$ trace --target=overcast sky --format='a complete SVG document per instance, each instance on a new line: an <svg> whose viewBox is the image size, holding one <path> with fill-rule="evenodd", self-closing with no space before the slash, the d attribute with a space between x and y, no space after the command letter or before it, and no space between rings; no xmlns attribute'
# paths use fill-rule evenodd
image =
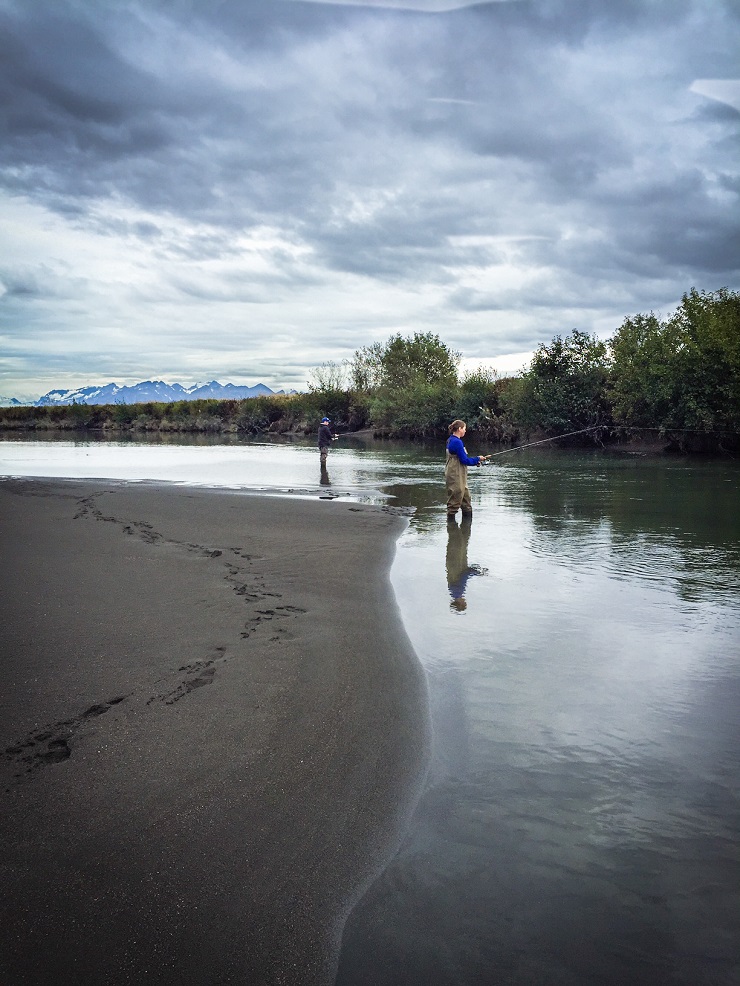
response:
<svg viewBox="0 0 740 986"><path fill-rule="evenodd" d="M577 328L608 338L628 315L652 310L668 315L688 289L740 288L740 7L735 0L506 0L477 4L440 0L324 2L287 0L0 0L0 395L33 398L54 387L159 379L187 384L208 379L304 389L312 367L399 332L432 331L465 356L465 364L518 369L538 344Z"/></svg>

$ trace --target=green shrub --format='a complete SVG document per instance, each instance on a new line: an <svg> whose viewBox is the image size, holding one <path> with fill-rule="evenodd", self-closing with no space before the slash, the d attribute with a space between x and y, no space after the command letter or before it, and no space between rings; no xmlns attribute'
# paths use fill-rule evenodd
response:
<svg viewBox="0 0 740 986"><path fill-rule="evenodd" d="M500 394L501 388L501 382L496 371L492 369L480 368L465 375L459 387L453 416L464 420L470 428L475 428L500 414L501 408Z"/></svg>
<svg viewBox="0 0 740 986"><path fill-rule="evenodd" d="M390 337L385 344L377 343L358 350L349 364L348 370L352 388L357 391L373 392L380 389L399 390L406 389L418 383L441 384L453 387L457 384L457 368L461 354L450 350L436 334L415 332L413 336L403 337L399 334Z"/></svg>
<svg viewBox="0 0 740 986"><path fill-rule="evenodd" d="M681 427L684 421L680 411L681 402L681 374L677 373L676 358L679 342L676 326L663 325L654 314L627 317L610 343L613 362L612 377L612 402L615 422L638 427Z"/></svg>
<svg viewBox="0 0 740 986"><path fill-rule="evenodd" d="M407 388L390 390L384 388L369 398L370 417L375 426L387 432L391 437L414 438L432 437L444 433L449 423L453 418L457 389L441 384L434 384L418 381Z"/></svg>
<svg viewBox="0 0 740 986"><path fill-rule="evenodd" d="M540 345L534 355L530 367L522 376L517 386L508 388L502 397L505 410L515 424L528 429L542 428L554 434L560 434L597 425L608 425L611 420L611 407L608 395L609 365L606 343L589 334L575 330L567 337L556 336L549 345Z"/></svg>
<svg viewBox="0 0 740 986"><path fill-rule="evenodd" d="M106 406L106 410L110 419L115 424L119 426L130 426L137 414L137 409L136 405L129 405L121 403L111 406Z"/></svg>
<svg viewBox="0 0 740 986"><path fill-rule="evenodd" d="M671 317L661 322L653 313L626 318L612 340L614 416L617 421L632 426L657 427L665 431L687 429L708 433L718 431L740 432L740 294L724 288L710 293L691 290Z"/></svg>

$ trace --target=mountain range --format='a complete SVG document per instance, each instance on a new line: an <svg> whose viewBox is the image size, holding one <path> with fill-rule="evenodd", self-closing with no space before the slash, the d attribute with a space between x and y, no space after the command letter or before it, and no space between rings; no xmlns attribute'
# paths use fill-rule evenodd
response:
<svg viewBox="0 0 740 986"><path fill-rule="evenodd" d="M185 387L179 383L169 384L162 381L144 381L134 385L120 387L113 383L70 390L56 389L50 391L35 401L24 401L13 398L0 398L0 406L33 406L40 407L79 404L93 405L104 404L133 404L149 402L171 403L175 401L203 399L242 399L287 392L272 390L261 382L252 387L214 381Z"/></svg>

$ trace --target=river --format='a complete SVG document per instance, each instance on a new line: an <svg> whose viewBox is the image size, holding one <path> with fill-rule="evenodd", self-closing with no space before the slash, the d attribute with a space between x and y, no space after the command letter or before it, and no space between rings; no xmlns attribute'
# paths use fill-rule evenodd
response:
<svg viewBox="0 0 740 986"><path fill-rule="evenodd" d="M0 442L0 474L97 477L256 488L268 493L348 498L416 508L396 553L392 581L405 626L428 677L434 737L428 780L400 852L356 907L345 928L338 978L340 986L451 986L455 984L671 984L728 986L740 976L740 462L537 450L500 456L469 476L475 515L470 525L446 524L439 448L349 439L338 441L323 475L309 442L184 441L181 435L172 442Z"/></svg>

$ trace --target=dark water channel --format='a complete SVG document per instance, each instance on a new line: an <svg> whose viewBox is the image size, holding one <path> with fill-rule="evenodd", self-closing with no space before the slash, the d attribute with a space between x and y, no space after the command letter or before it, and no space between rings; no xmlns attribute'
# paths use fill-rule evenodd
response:
<svg viewBox="0 0 740 986"><path fill-rule="evenodd" d="M470 476L475 518L468 527L445 523L440 450L348 440L333 450L324 476L311 443L252 444L216 439L185 444L180 435L175 443L9 443L0 448L1 474L101 476L255 488L317 496L344 496L417 508L397 552L391 577L407 630L428 675L434 736L430 770L412 824L396 858L355 907L345 929L337 982L342 986L393 986L630 984L720 986L740 983L740 462L638 458L546 451L501 456Z"/></svg>

